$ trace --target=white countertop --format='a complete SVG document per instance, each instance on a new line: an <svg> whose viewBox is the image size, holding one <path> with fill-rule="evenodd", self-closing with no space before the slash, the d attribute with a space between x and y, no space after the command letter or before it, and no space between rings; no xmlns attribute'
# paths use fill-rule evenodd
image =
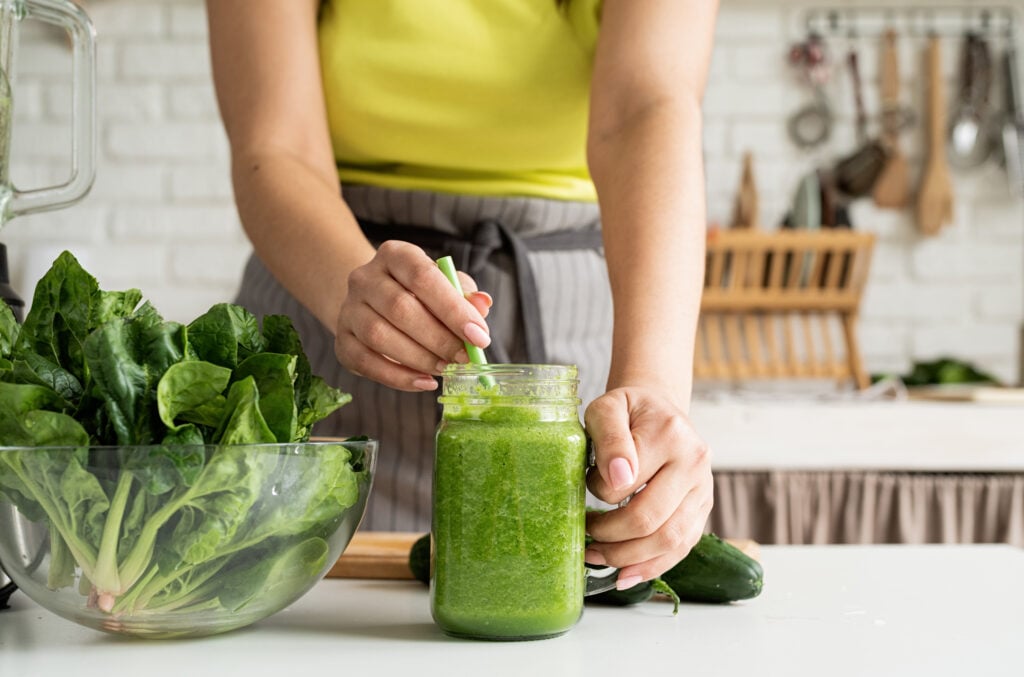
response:
<svg viewBox="0 0 1024 677"><path fill-rule="evenodd" d="M713 466L719 470L861 470L943 472L1024 472L1024 410L1023 406L919 401L822 401L780 398L776 399L707 401L695 400L691 408L691 421L711 449Z"/></svg>
<svg viewBox="0 0 1024 677"><path fill-rule="evenodd" d="M325 580L294 606L247 629L201 640L137 641L105 635L62 620L17 594L11 611L0 612L0 674L4 677L94 676L315 675L489 676L712 675L819 676L1024 675L1024 587L1018 583L1024 568L1024 551L1007 546L976 546L767 546L762 549L766 588L758 599L726 606L683 605L675 618L669 603L653 601L627 608L588 607L578 625L560 638L528 642L497 643L456 640L443 635L431 622L426 588L412 581Z"/></svg>

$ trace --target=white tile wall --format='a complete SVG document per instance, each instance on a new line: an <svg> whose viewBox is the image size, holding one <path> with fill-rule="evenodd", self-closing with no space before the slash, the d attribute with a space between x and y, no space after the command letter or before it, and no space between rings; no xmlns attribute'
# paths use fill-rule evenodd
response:
<svg viewBox="0 0 1024 677"><path fill-rule="evenodd" d="M70 246L106 286L140 286L168 318L188 320L216 301L230 299L249 248L234 213L228 170L228 153L212 93L202 0L90 0L86 5L99 33L99 149L97 183L86 200L72 209L18 219L6 226L1 238L9 247L15 285L26 297L57 251ZM908 212L880 211L864 200L853 207L855 225L880 235L860 329L869 370L905 370L913 359L949 354L969 359L1011 381L1017 374L1017 330L1024 312L1024 206L1010 195L1000 170L990 165L970 174L956 174L956 222L932 240L920 237ZM828 162L853 147L851 116L843 113L829 147L811 154L798 151L785 137L784 120L807 97L785 65L786 48L800 36L800 19L807 2L791 0L723 0L705 110L709 213L713 221L728 222L744 150L755 152L763 222L776 224L788 204L798 177L819 162ZM66 178L67 168L69 54L63 36L25 26L17 73L13 178L21 188ZM920 43L907 39L901 45L906 101L921 106ZM868 106L877 101L875 44L865 40L860 43ZM916 178L921 150L919 126L901 139ZM849 82L840 76L831 91L838 109L850 110ZM955 77L958 43L945 43L944 70L948 78ZM893 0L893 7L912 4L904 0Z"/></svg>

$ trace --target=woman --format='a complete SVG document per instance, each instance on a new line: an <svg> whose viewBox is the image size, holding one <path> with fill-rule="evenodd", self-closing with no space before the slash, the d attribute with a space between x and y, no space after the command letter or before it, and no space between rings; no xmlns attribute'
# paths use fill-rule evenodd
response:
<svg viewBox="0 0 1024 677"><path fill-rule="evenodd" d="M240 217L255 250L238 299L258 314L283 311L295 318L316 371L355 396L326 434L364 433L381 439L383 451L366 524L371 529L425 530L429 522L429 482L438 375L449 362L467 362L463 340L488 349L491 360L580 363L586 427L595 444L598 472L590 474L589 489L613 505L645 487L626 507L588 518L588 561L620 566L620 588L655 577L683 557L700 536L713 500L708 450L688 423L693 345L703 271L704 211L700 105L712 43L715 0L279 0L213 0L207 3L215 84L232 154L233 180ZM435 266L434 257L454 252L466 294L460 298Z"/></svg>

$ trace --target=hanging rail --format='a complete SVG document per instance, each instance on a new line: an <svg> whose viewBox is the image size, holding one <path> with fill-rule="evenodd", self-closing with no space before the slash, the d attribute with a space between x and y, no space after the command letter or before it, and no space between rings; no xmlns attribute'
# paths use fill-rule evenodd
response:
<svg viewBox="0 0 1024 677"><path fill-rule="evenodd" d="M913 36L937 35L942 36L961 36L967 31L973 31L992 36L1013 37L1018 17L1017 9L1006 5L941 5L896 7L859 5L855 6L835 6L810 8L804 11L804 22L807 32L827 36L843 35L848 36L878 37L887 30L894 29Z"/></svg>

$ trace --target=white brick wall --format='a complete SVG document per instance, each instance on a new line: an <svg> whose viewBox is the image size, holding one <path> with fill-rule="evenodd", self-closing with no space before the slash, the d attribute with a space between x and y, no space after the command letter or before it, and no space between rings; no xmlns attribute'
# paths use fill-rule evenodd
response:
<svg viewBox="0 0 1024 677"><path fill-rule="evenodd" d="M976 171L953 174L956 201L954 223L933 239L919 235L910 211L879 210L866 199L853 204L852 215L855 227L879 234L859 334L869 371L905 371L913 360L952 355L970 360L1011 382L1017 380L1018 330L1024 317L1024 211L1021 200L1010 195L1003 172L991 163ZM827 147L810 153L798 150L786 137L785 117L810 99L807 90L798 83L784 61L789 44L803 37L802 12L810 5L880 5L876 2L831 0L819 3L790 0L722 0L713 70L705 108L709 214L712 222L729 223L744 150L754 151L763 223L777 224L791 200L798 177L818 164L829 164L855 147L852 92L843 63L827 90L839 122ZM900 42L901 68L904 101L923 114L922 39L905 38ZM867 109L878 110L878 43L865 38L857 41ZM901 136L902 149L911 159L912 184L918 182L924 129L920 124ZM944 40L942 66L949 93L955 91L960 45L957 39ZM894 0L893 7L955 4ZM842 39L831 45L839 58L846 52ZM1011 5L1022 11L1024 3L1016 0Z"/></svg>
<svg viewBox="0 0 1024 677"><path fill-rule="evenodd" d="M233 211L226 140L221 129L211 87L202 0L91 0L86 5L99 33L99 150L97 182L86 200L72 209L18 219L5 227L2 238L10 250L15 285L25 297L56 253L70 246L107 286L139 286L170 319L188 320L216 301L230 299L249 248ZM909 213L879 210L863 200L853 207L855 225L880 235L859 332L870 371L905 370L913 359L951 354L972 360L1008 380L1016 377L1017 336L1024 305L1024 206L1009 195L999 169L990 166L974 173L955 175L956 223L931 240L919 236ZM784 120L807 96L784 64L787 46L800 36L800 12L808 3L795 0L723 0L706 104L705 145L710 219L728 222L744 150L755 152L763 223L778 223L803 172L850 150L855 142L850 113L842 113L829 148L810 154L797 150L785 135ZM66 179L70 59L62 36L25 26L17 74L13 177L21 188ZM900 48L906 101L921 107L921 42L904 39ZM860 44L867 105L877 104L877 50L867 39ZM901 138L916 180L922 147L920 126ZM847 80L841 76L829 90L838 111L850 111L852 99ZM946 41L942 68L949 79L956 75L958 43Z"/></svg>

